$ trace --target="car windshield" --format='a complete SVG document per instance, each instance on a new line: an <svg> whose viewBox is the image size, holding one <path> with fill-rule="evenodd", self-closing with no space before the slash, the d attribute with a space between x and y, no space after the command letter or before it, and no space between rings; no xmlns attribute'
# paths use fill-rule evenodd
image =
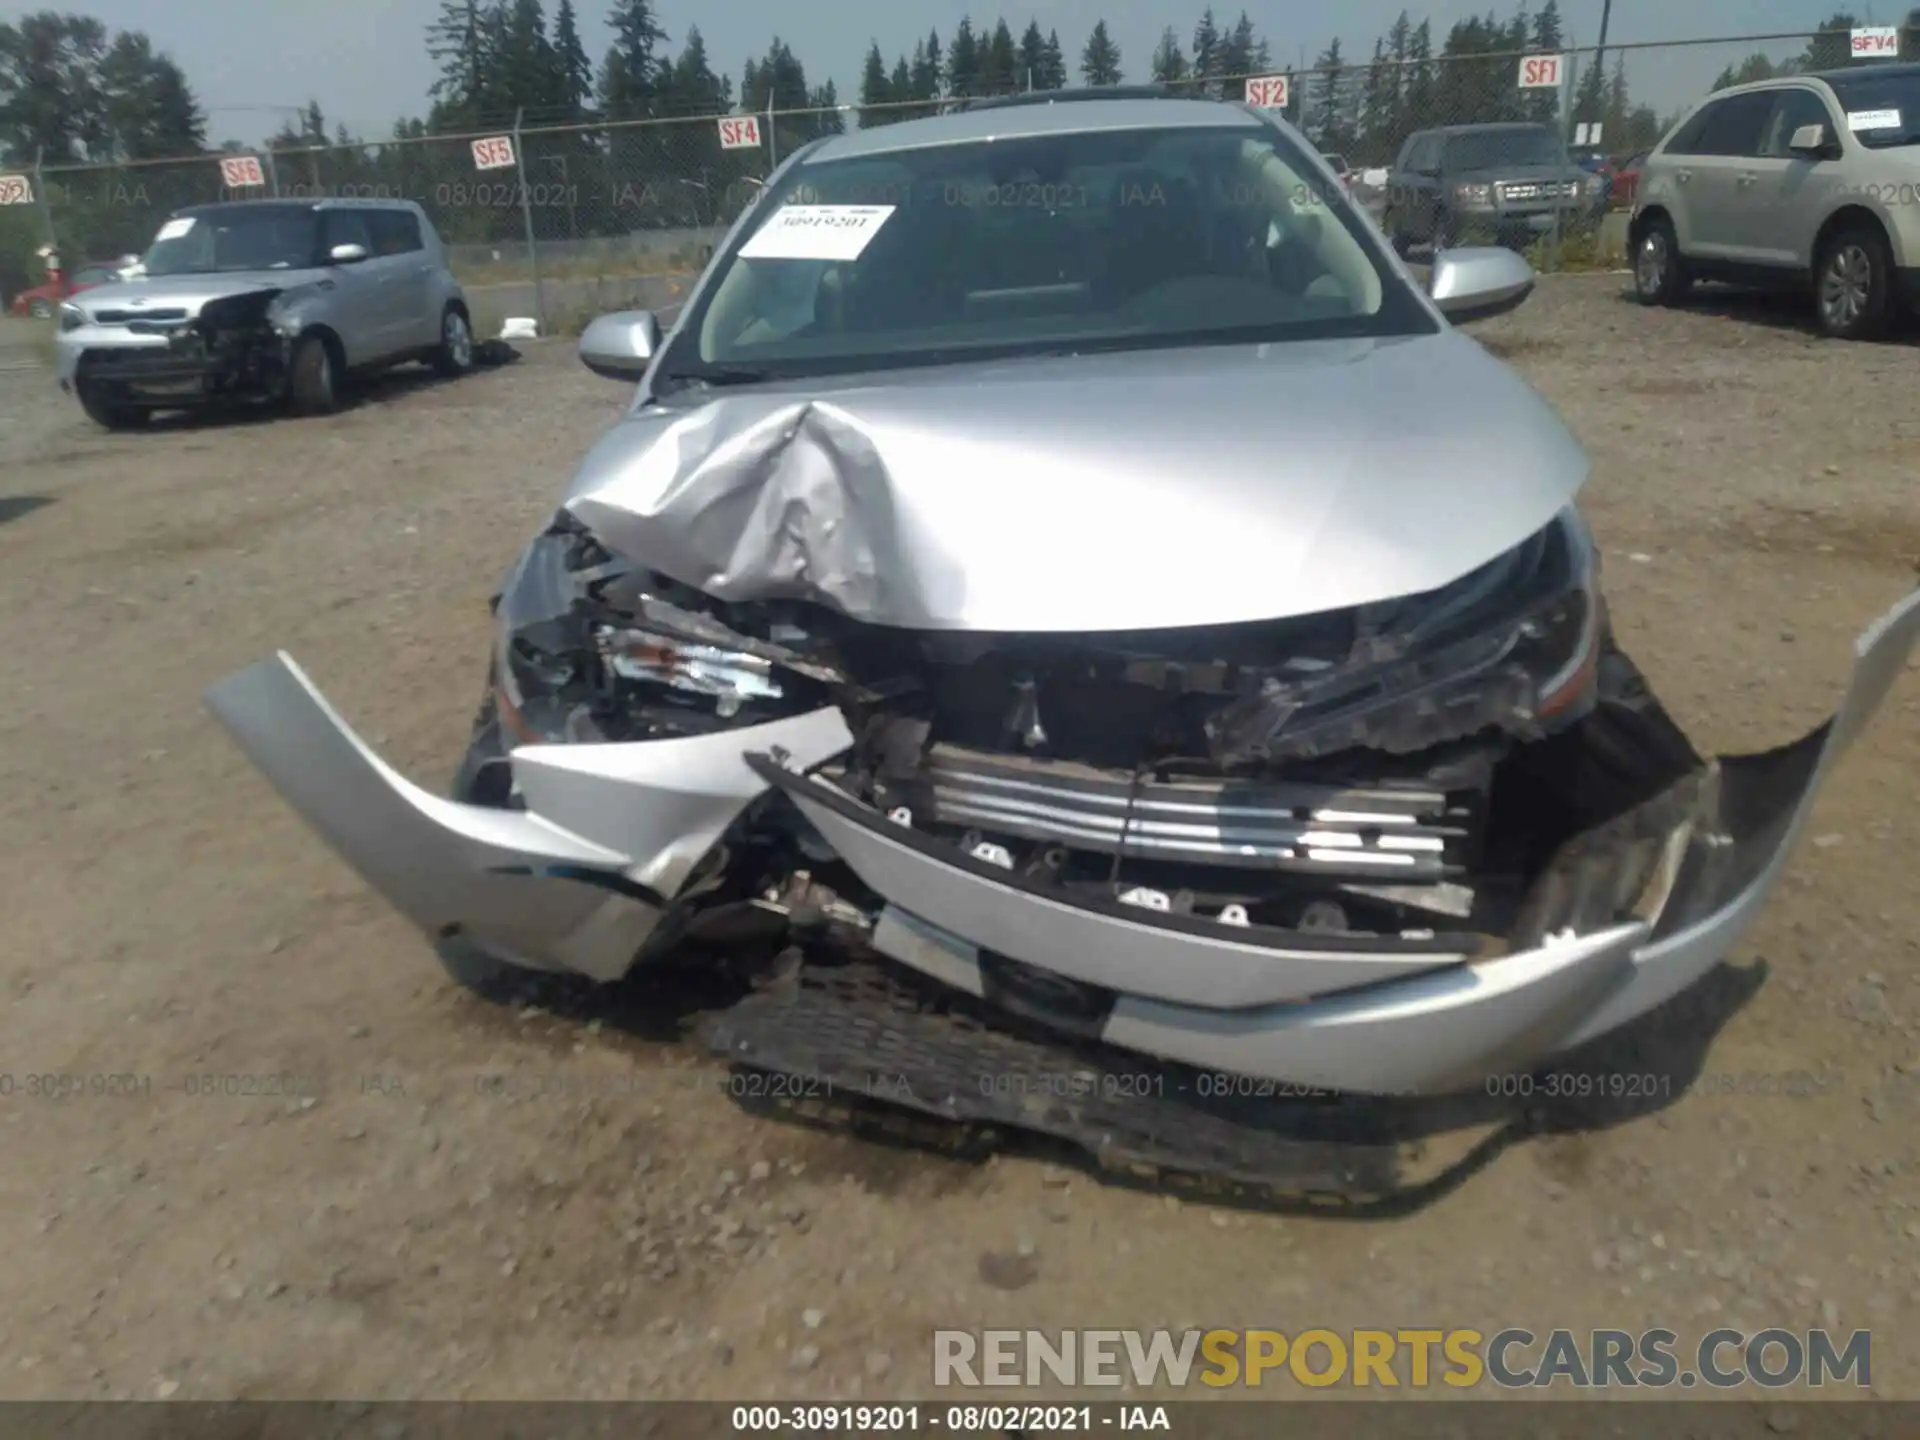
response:
<svg viewBox="0 0 1920 1440"><path fill-rule="evenodd" d="M1560 141L1551 131L1541 128L1524 128L1453 135L1447 139L1445 153L1446 168L1455 171L1470 171L1492 169L1504 166L1566 165L1566 153Z"/></svg>
<svg viewBox="0 0 1920 1440"><path fill-rule="evenodd" d="M661 379L795 376L1066 351L1432 332L1436 325L1344 196L1327 194L1307 152L1265 124L1221 124L966 141L796 166L763 197L660 363Z"/></svg>
<svg viewBox="0 0 1920 1440"><path fill-rule="evenodd" d="M1920 73L1878 74L1863 70L1859 74L1830 77L1830 83L1840 100L1847 126L1859 143L1874 150L1920 143Z"/></svg>
<svg viewBox="0 0 1920 1440"><path fill-rule="evenodd" d="M314 264L318 240L318 215L309 207L264 207L207 211L167 219L140 263L142 271L148 277L240 271L304 268Z"/></svg>

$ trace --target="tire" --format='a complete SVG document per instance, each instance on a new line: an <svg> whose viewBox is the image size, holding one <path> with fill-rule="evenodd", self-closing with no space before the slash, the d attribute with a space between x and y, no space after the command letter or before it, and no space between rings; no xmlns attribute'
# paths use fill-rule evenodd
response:
<svg viewBox="0 0 1920 1440"><path fill-rule="evenodd" d="M441 340L431 360L434 370L443 377L454 378L468 373L473 367L473 341L470 323L465 314L450 304L443 313L441 325Z"/></svg>
<svg viewBox="0 0 1920 1440"><path fill-rule="evenodd" d="M335 359L327 342L320 335L307 335L296 343L289 363L288 384L288 401L294 413L302 415L325 415L338 409L337 376Z"/></svg>
<svg viewBox="0 0 1920 1440"><path fill-rule="evenodd" d="M1402 226L1401 217L1395 211L1389 211L1382 215L1381 225L1388 237L1394 253L1404 261L1410 257L1411 245Z"/></svg>
<svg viewBox="0 0 1920 1440"><path fill-rule="evenodd" d="M1815 301L1820 330L1829 337L1847 340L1868 340L1880 337L1889 329L1894 309L1894 269L1890 249L1883 233L1876 226L1860 225L1838 231L1821 248L1815 270Z"/></svg>
<svg viewBox="0 0 1920 1440"><path fill-rule="evenodd" d="M29 303L28 313L31 318L45 320L53 317L54 312L52 305L43 298L37 298Z"/></svg>
<svg viewBox="0 0 1920 1440"><path fill-rule="evenodd" d="M1680 304L1692 284L1671 223L1663 216L1656 215L1643 229L1634 246L1633 267L1636 296L1642 305L1671 307Z"/></svg>
<svg viewBox="0 0 1920 1440"><path fill-rule="evenodd" d="M79 400L86 415L97 424L110 431L126 431L144 428L151 413L141 407L116 404L104 399L96 387L81 381L76 387Z"/></svg>

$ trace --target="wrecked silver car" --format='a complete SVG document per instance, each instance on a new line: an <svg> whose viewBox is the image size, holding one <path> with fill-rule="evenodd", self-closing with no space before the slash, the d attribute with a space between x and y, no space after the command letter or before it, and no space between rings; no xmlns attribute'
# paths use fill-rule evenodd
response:
<svg viewBox="0 0 1920 1440"><path fill-rule="evenodd" d="M1920 630L1920 594L1867 629L1838 716L1780 751L1712 760L1695 753L1612 638L1594 543L1574 504L1589 460L1543 400L1451 322L1520 304L1532 274L1509 252L1442 253L1423 289L1302 138L1272 115L1204 101L1101 97L995 105L820 141L788 159L721 247L667 336L646 313L602 317L581 341L590 367L640 379L632 407L584 458L558 511L499 589L488 689L453 800L424 791L376 757L285 654L216 684L208 704L286 799L477 986L534 969L615 981L704 939L772 954L771 973L712 1032L735 1061L847 1088L905 1075L888 1097L949 1117L979 1113L1020 1057L1012 1122L1068 1129L1062 1110L1176 1072L1283 1093L1391 1096L1449 1091L1539 1063L1662 1004L1726 955L1774 886L1822 778L1880 703ZM1097 1146L1109 1121L1076 1111Z"/></svg>
<svg viewBox="0 0 1920 1440"><path fill-rule="evenodd" d="M297 413L320 414L336 409L345 378L417 359L450 376L466 373L476 359L468 307L429 217L413 202L350 199L315 201L243 201L188 207L165 219L148 251L115 282L90 289L60 305L55 378L96 423L111 429L136 428L157 412L238 402L284 402Z"/></svg>

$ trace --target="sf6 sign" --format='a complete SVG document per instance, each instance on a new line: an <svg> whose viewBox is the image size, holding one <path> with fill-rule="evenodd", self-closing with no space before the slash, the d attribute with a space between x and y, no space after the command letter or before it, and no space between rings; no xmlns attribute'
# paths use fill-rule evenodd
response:
<svg viewBox="0 0 1920 1440"><path fill-rule="evenodd" d="M1559 88L1562 82L1562 55L1554 54L1521 57L1518 84L1520 88Z"/></svg>

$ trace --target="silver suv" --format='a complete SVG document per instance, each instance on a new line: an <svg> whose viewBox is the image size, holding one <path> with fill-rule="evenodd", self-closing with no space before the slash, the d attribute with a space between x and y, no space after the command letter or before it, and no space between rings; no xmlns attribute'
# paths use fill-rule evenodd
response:
<svg viewBox="0 0 1920 1440"><path fill-rule="evenodd" d="M1643 166L1630 233L1637 293L1644 304L1673 305L1696 279L1810 289L1823 332L1846 339L1868 338L1884 331L1897 311L1920 298L1920 64L1853 68L1766 81L1717 92L1696 108L1656 147Z"/></svg>
<svg viewBox="0 0 1920 1440"><path fill-rule="evenodd" d="M448 269L441 241L421 207L410 202L351 200L299 201L262 200L197 206L177 211L161 225L151 246L122 282L89 289L60 307L56 373L62 390L76 395L89 417L112 429L135 427L156 411L247 400L283 401L302 414L334 410L343 377L418 359L451 376L466 372L474 362L471 318L462 289Z"/></svg>

